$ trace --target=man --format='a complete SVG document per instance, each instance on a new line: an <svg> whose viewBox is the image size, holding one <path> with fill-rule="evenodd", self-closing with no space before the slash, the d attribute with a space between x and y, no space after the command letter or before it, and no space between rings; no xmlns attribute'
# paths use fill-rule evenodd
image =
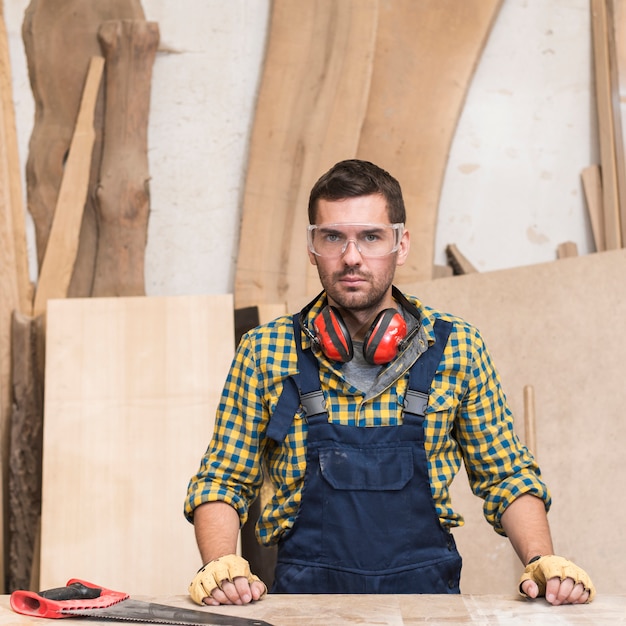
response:
<svg viewBox="0 0 626 626"><path fill-rule="evenodd" d="M450 530L463 519L452 509L448 488L464 459L473 490L484 499L484 515L498 533L507 535L525 567L519 591L532 598L542 595L552 604L591 602L595 591L587 574L570 561L554 555L547 516L551 498L533 457L514 434L512 417L488 353L479 332L461 319L433 310L393 287L395 268L407 260L410 233L404 228L405 210L399 183L388 173L369 162L353 160L337 163L312 187L309 203L308 254L325 290L296 316L286 316L252 330L242 338L221 397L213 439L196 475L190 480L185 512L194 527L204 565L190 585L191 597L200 604L241 604L260 599L267 589L235 552L239 529L263 481L263 464L276 492L256 524L260 543L279 546L273 593L459 593L461 561Z"/></svg>

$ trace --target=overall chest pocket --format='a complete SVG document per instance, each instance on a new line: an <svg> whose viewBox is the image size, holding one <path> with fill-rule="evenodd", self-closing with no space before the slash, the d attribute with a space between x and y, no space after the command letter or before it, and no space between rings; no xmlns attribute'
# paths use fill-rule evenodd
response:
<svg viewBox="0 0 626 626"><path fill-rule="evenodd" d="M335 490L394 491L402 490L411 479L414 471L412 449L405 447L396 446L387 448L322 448L319 452L319 459L322 476Z"/></svg>

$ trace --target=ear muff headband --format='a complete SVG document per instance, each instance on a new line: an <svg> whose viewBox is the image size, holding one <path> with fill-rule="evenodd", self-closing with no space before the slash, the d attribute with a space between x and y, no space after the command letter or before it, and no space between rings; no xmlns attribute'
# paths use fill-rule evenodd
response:
<svg viewBox="0 0 626 626"><path fill-rule="evenodd" d="M316 332L316 339L322 350L329 359L341 362L345 362L350 361L353 357L353 347L349 332L338 310L334 307L330 306L325 306L312 323Z"/></svg>
<svg viewBox="0 0 626 626"><path fill-rule="evenodd" d="M388 308L380 312L375 319L367 333L364 339L363 346L363 353L367 362L371 364L381 365L390 362L397 355L399 346L406 337L407 333L407 325L402 315L395 309Z"/></svg>

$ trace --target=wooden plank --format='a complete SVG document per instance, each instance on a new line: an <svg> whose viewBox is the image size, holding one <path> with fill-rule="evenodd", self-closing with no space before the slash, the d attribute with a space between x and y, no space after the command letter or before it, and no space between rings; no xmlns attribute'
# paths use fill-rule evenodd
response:
<svg viewBox="0 0 626 626"><path fill-rule="evenodd" d="M596 165L592 165L582 169L581 176L585 200L589 217L596 250L597 252L606 251L604 226L603 197L600 166Z"/></svg>
<svg viewBox="0 0 626 626"><path fill-rule="evenodd" d="M286 301L320 290L318 278L305 253L306 210L310 189L317 178L337 161L355 156L368 97L378 12L378 0L319 0L315 2L299 3L288 0L274 0L266 56L251 139L244 197L241 233L235 280L235 300L237 308Z"/></svg>
<svg viewBox="0 0 626 626"><path fill-rule="evenodd" d="M360 158L372 161L390 171L402 184L411 234L411 248L407 263L398 270L402 281L431 279L433 272L435 234L440 193L451 143L470 81L501 4L501 0L420 0L381 1L376 49L369 102L357 153Z"/></svg>
<svg viewBox="0 0 626 626"><path fill-rule="evenodd" d="M620 84L624 70L619 68L620 60L626 53L623 49L625 45L623 29L626 24L626 19L617 6L617 0L606 0L607 40L609 64L610 92L610 99L614 139L616 176L618 199L618 207L620 226L620 240L622 247L626 241L626 165L624 141L624 132L622 120L620 97L621 88ZM624 63L623 57L620 63Z"/></svg>
<svg viewBox="0 0 626 626"><path fill-rule="evenodd" d="M524 442L526 446L538 460L536 440L536 421L535 400L534 387L531 385L525 385L523 389L524 407Z"/></svg>
<svg viewBox="0 0 626 626"><path fill-rule="evenodd" d="M185 592L189 577L201 564L192 526L183 518L182 506L189 477L194 473L211 436L215 409L234 351L233 311L231 295L151 298L98 298L51 300L48 305L47 324L42 515L40 576L42 588L53 587L75 575L135 594Z"/></svg>
<svg viewBox="0 0 626 626"><path fill-rule="evenodd" d="M32 310L33 288L29 274L29 266L26 235L25 210L21 177L21 163L19 157L13 98L12 75L7 31L2 10L0 14L0 93L4 151L7 179L3 184L8 186L11 216L14 238L15 270L17 274L17 285L19 300L19 305L18 309L21 313L29 315Z"/></svg>
<svg viewBox="0 0 626 626"><path fill-rule="evenodd" d="M39 525L41 506L41 474L43 419L44 349L43 317L32 318L16 311L12 321L12 379L13 407L10 430L9 501L9 541L8 590L29 589L34 578L38 582L36 572L33 568L39 537Z"/></svg>
<svg viewBox="0 0 626 626"><path fill-rule="evenodd" d="M79 237L84 205L87 198L92 151L95 139L94 120L94 112L104 66L104 59L100 57L92 57L87 74L83 95L70 148L67 159L48 242L36 290L33 311L34 316L44 313L48 299L66 297L72 274L79 243Z"/></svg>
<svg viewBox="0 0 626 626"><path fill-rule="evenodd" d="M148 127L152 71L160 36L158 23L142 20L116 20L103 23L98 33L106 60L106 89L104 142L96 207L99 227L98 248L95 263L92 296L145 296L144 259L148 233L148 222L150 207L148 149Z"/></svg>
<svg viewBox="0 0 626 626"><path fill-rule="evenodd" d="M602 593L622 593L620 574L624 562L620 551L615 549L614 520L626 514L626 506L621 500L615 501L615 486L626 481L621 442L626 436L626 425L623 419L623 356L626 351L626 335L619 331L626 316L626 301L620 288L626 271L626 250L616 250L514 269L446 278L404 286L408 292L417 294L425 304L460 315L480 328L500 375L521 436L524 386L534 386L537 413L536 438L543 474L552 491L554 504L549 516L557 553L573 559L587 570ZM460 474L452 485L454 505L466 516L466 526L454 532L465 560L461 586L464 593L498 593L510 588L521 567L506 539L498 537L482 518L482 502L469 493L465 476ZM612 502L614 516L596 515L608 502ZM581 335L589 349L581 348Z"/></svg>
<svg viewBox="0 0 626 626"><path fill-rule="evenodd" d="M457 244L450 244L446 246L446 255L449 263L452 268L455 275L473 273L477 272L476 268L473 265L460 251L456 245Z"/></svg>
<svg viewBox="0 0 626 626"><path fill-rule="evenodd" d="M612 103L613 97L611 85L606 4L606 0L591 0L593 47L595 76L596 101L598 113L598 121L601 162L605 240L606 250L612 250L622 247L619 205L618 180L615 146L614 121Z"/></svg>
<svg viewBox="0 0 626 626"><path fill-rule="evenodd" d="M0 589L5 589L5 576L7 561L7 551L5 545L8 512L4 504L7 500L9 463L8 458L10 414L12 405L11 384L11 318L14 310L20 310L25 306L30 310L21 280L21 272L24 248L20 246L19 228L13 194L15 191L12 176L16 165L12 161L13 156L11 138L12 102L9 95L3 92L0 98ZM10 69L7 64L7 55L3 16L0 28L0 91L11 79L5 75Z"/></svg>
<svg viewBox="0 0 626 626"><path fill-rule="evenodd" d="M618 118L621 125L621 143L618 147L623 158L626 148L626 134L624 130L626 123L626 0L610 0L612 11L614 56L613 77L614 82L612 103L614 110L614 115ZM626 202L620 193L620 218L622 233L622 247L626 241ZM622 159L622 176L626 178L626 166Z"/></svg>

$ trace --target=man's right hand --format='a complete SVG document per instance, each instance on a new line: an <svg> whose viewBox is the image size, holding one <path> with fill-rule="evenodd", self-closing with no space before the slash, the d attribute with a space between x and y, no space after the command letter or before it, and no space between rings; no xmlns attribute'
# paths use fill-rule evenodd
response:
<svg viewBox="0 0 626 626"><path fill-rule="evenodd" d="M267 592L266 586L258 577L251 573L248 562L238 555L230 554L211 561L200 569L189 586L189 592L192 599L198 604L216 605L225 604L233 604L240 605L261 599Z"/></svg>

